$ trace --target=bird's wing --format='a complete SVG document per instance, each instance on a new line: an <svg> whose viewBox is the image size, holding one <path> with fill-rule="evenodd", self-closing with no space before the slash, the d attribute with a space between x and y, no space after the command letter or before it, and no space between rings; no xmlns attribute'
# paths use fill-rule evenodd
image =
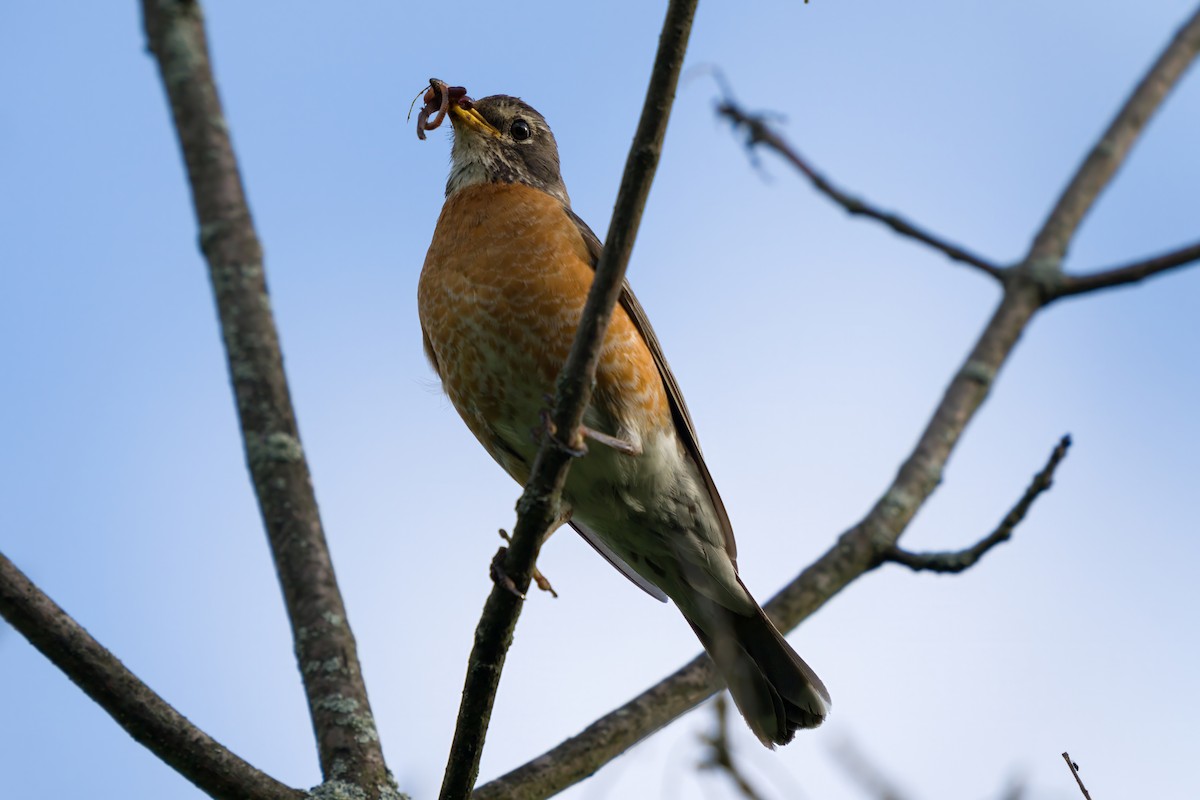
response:
<svg viewBox="0 0 1200 800"><path fill-rule="evenodd" d="M626 280L622 288L620 303L649 349L656 365L665 388L676 429L687 453L695 464L707 490L722 529L727 552L736 565L736 545L732 528L727 512L705 462L695 429L681 391L662 350L661 346L645 313ZM596 235L584 221L569 208L564 209L576 225L588 250L593 270L599 259L603 246Z"/></svg>
<svg viewBox="0 0 1200 800"><path fill-rule="evenodd" d="M569 520L571 527L616 569L633 583L648 594L661 602L667 602L667 595L659 588L636 572L619 556L593 531L577 520Z"/></svg>

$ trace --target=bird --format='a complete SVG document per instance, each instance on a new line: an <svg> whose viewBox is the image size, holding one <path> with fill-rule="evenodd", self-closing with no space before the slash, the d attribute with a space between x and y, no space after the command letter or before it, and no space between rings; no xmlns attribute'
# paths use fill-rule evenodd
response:
<svg viewBox="0 0 1200 800"><path fill-rule="evenodd" d="M554 135L542 114L517 97L500 94L472 100L463 89L434 80L417 125L420 138L448 115L454 132L444 201L418 281L418 306L424 350L454 408L493 459L520 484L526 483L537 451L548 398L569 353L603 243L571 208ZM672 600L700 640L752 732L767 747L789 743L797 730L822 724L832 703L824 684L781 635L739 578L732 524L702 454L693 421L648 318L626 281L603 342L592 397L581 432L589 444L570 469L562 495L565 521L625 576L659 601ZM427 125L427 112L440 105L441 113Z"/></svg>

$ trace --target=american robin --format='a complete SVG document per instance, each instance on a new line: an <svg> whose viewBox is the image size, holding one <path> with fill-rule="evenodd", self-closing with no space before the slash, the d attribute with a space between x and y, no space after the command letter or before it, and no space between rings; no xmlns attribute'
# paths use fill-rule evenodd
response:
<svg viewBox="0 0 1200 800"><path fill-rule="evenodd" d="M420 277L418 297L425 351L456 410L492 457L520 484L526 481L538 447L536 431L557 376L568 354L603 245L589 227L574 213L560 171L556 140L542 115L518 98L496 94L473 102L458 88L442 98L436 81L426 100L448 111L454 135L446 197ZM705 647L752 731L766 746L789 743L797 729L819 726L828 712L829 696L821 681L781 636L739 578L731 523L705 462L685 402L644 311L626 283L605 338L583 433L592 444L571 468L562 497L569 524L622 573L655 598L673 600Z"/></svg>

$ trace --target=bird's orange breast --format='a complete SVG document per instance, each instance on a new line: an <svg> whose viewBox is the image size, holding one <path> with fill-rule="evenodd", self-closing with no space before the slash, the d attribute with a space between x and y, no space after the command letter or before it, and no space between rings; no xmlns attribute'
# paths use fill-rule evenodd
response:
<svg viewBox="0 0 1200 800"><path fill-rule="evenodd" d="M475 434L512 474L515 470L495 451L497 434L510 448L531 456L539 410L547 406L543 396L553 392L555 378L566 360L594 274L582 235L556 198L520 184L481 184L456 191L444 204L423 268L418 289L419 314L428 346L449 398ZM649 349L624 310L618 307L608 330L598 369L593 404L618 425L670 425L666 393Z"/></svg>

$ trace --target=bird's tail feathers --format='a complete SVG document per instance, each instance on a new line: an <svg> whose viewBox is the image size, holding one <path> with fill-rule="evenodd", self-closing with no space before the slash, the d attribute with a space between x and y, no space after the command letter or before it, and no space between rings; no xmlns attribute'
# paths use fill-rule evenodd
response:
<svg viewBox="0 0 1200 800"><path fill-rule="evenodd" d="M816 674L789 645L760 607L756 605L750 614L742 614L710 601L702 604L703 608L681 609L723 678L737 707L756 736L768 747L789 743L798 729L818 727L824 720L831 705L829 694Z"/></svg>

